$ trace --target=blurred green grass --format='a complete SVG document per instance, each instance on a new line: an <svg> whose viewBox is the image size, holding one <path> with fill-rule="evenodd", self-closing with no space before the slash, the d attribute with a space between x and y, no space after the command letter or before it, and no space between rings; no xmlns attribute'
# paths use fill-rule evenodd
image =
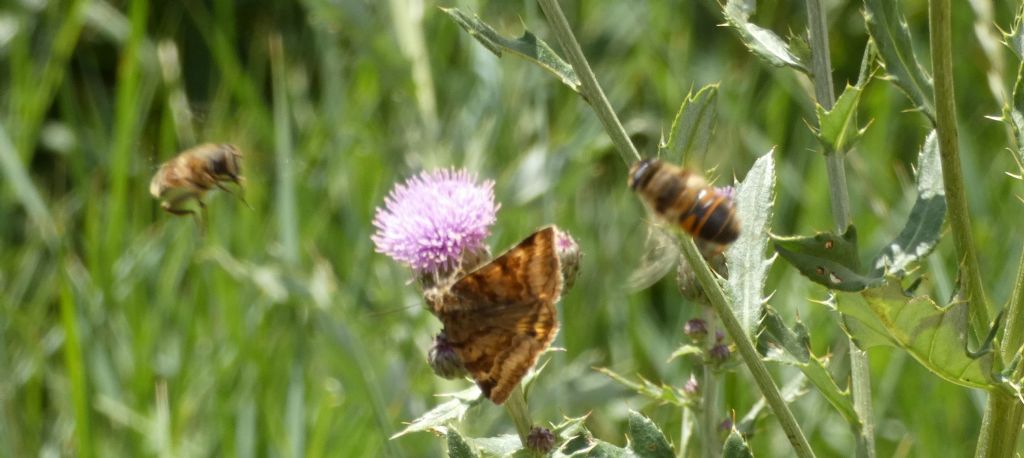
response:
<svg viewBox="0 0 1024 458"><path fill-rule="evenodd" d="M626 408L642 409L668 432L678 431L678 411L652 405L590 369L596 365L681 386L691 368L664 360L682 340L682 323L700 312L680 298L670 278L641 293L628 291L625 280L641 259L648 216L625 186L625 169L588 106L549 75L515 58L497 59L429 3L342 0L173 2L74 0L18 3L0 8L0 126L11 141L0 143L4 177L0 194L0 455L145 456L149 455L416 456L441 454L441 441L423 433L387 440L407 422L439 402L433 395L467 386L434 377L424 358L439 323L423 309L406 271L372 250L370 220L391 184L425 167L459 165L494 179L501 207L491 246L499 251L540 225L555 223L574 233L586 254L579 285L561 302L560 348L531 393L534 417L547 421L593 412L587 426L606 441L621 442ZM742 177L754 159L776 145L780 173L774 232L784 234L830 229L825 165L803 120L814 118L805 80L757 61L725 27L713 0L665 2L566 3L565 8L600 81L644 153L650 154L689 89L719 82L719 121L710 153L688 165ZM1021 186L1002 173L1014 168L1001 126L983 118L1000 112L985 79L990 62L978 46L969 5L957 3L953 22L964 169L981 260L991 297L1001 305L1009 295L1018 252ZM900 353L871 352L879 455L964 456L971 452L980 421L982 395L941 382ZM890 85L875 81L864 93L861 116L875 121L848 165L853 214L867 251L877 248L899 229L913 200L910 168L928 125ZM204 141L234 142L246 152L247 198L254 210L219 192L209 197L209 231L201 238L190 220L163 214L146 190L157 165L185 147ZM834 317L808 300L824 294L779 262L769 278L775 308L808 324L817 353L843 347ZM855 80L866 38L858 2L829 2L836 82ZM852 436L823 400L812 392L796 402L794 413L820 456L847 456ZM553 43L535 3L458 1L507 34L518 34L524 24ZM762 0L756 21L779 32L804 27L802 3ZM757 393L742 370L723 379L724 407L743 415ZM945 239L928 265L938 293L947 298L956 277L951 241ZM487 406L470 411L469 435L512 431L501 409ZM775 423L766 420L754 436L754 449L785 457L790 451ZM901 1L922 54L927 57L926 2ZM1011 18L1011 5L995 2L996 18Z"/></svg>

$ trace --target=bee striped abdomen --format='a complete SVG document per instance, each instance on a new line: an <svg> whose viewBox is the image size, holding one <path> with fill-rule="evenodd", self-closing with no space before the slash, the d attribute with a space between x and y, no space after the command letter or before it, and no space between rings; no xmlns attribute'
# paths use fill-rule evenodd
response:
<svg viewBox="0 0 1024 458"><path fill-rule="evenodd" d="M680 167L654 160L645 160L637 163L630 170L629 184L656 213L667 221L679 224L682 229L694 236L705 240L724 245L735 241L739 234L739 224L731 197L712 187L700 176Z"/></svg>

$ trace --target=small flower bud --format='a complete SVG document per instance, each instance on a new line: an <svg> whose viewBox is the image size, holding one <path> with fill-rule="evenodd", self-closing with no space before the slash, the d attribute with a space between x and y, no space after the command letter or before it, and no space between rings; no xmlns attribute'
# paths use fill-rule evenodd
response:
<svg viewBox="0 0 1024 458"><path fill-rule="evenodd" d="M727 418L721 422L719 426L719 429L723 431L728 432L732 431L733 427L733 421L729 418Z"/></svg>
<svg viewBox="0 0 1024 458"><path fill-rule="evenodd" d="M540 427L533 427L527 437L527 447L534 451L542 454L546 454L554 448L555 442L555 436L548 429Z"/></svg>
<svg viewBox="0 0 1024 458"><path fill-rule="evenodd" d="M699 384L697 380L692 373L689 378L685 384L683 388L683 392L687 395L692 397L696 397L700 392L700 388Z"/></svg>
<svg viewBox="0 0 1024 458"><path fill-rule="evenodd" d="M684 333L692 340L697 343L703 342L706 338L708 334L707 325L703 319L696 318L686 321L684 327Z"/></svg>
<svg viewBox="0 0 1024 458"><path fill-rule="evenodd" d="M568 232L558 229L556 232L556 240L555 244L556 252L560 260L563 280L563 294L572 288L578 276L580 263L582 257L582 253L578 244Z"/></svg>
<svg viewBox="0 0 1024 458"><path fill-rule="evenodd" d="M436 337L433 345L428 352L428 363L436 375L446 379L454 379L464 377L467 373L463 363L448 341L444 332L440 332Z"/></svg>
<svg viewBox="0 0 1024 458"><path fill-rule="evenodd" d="M720 364L726 362L729 358L731 353L727 344L721 343L717 343L710 349L709 354L713 362Z"/></svg>

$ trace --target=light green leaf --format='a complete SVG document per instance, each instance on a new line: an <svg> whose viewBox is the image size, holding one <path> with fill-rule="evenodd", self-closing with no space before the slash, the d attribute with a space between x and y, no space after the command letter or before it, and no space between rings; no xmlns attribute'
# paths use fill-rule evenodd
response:
<svg viewBox="0 0 1024 458"><path fill-rule="evenodd" d="M856 232L852 224L842 237L831 233L820 233L814 236L806 236L784 237L772 236L776 250L785 259L796 267L805 276L813 281L829 288L844 291L859 291L879 282L881 278L863 275L857 251Z"/></svg>
<svg viewBox="0 0 1024 458"><path fill-rule="evenodd" d="M886 273L901 276L905 274L910 264L928 255L939 241L947 205L945 200L943 179L936 134L934 129L926 139L918 158L917 175L917 198L906 224L894 241L888 244L876 258L873 264L872 276L881 276Z"/></svg>
<svg viewBox="0 0 1024 458"><path fill-rule="evenodd" d="M449 458L477 458L478 456L460 434L454 429L448 429L446 436L448 449L448 454Z"/></svg>
<svg viewBox="0 0 1024 458"><path fill-rule="evenodd" d="M703 87L695 93L688 93L675 116L667 142L660 146L659 156L665 158L674 163L685 164L687 158L696 154L702 156L706 153L714 130L717 117L717 102L718 84L712 84Z"/></svg>
<svg viewBox="0 0 1024 458"><path fill-rule="evenodd" d="M1018 60L1024 60L1024 27L1021 26L1024 24L1024 4L1021 4L1018 9L1010 32L1003 32L1004 43L1016 56Z"/></svg>
<svg viewBox="0 0 1024 458"><path fill-rule="evenodd" d="M392 440L412 432L429 431L445 434L446 429L445 425L450 422L461 420L465 413L480 396L479 389L475 385L469 389L452 394L453 399L437 406L411 422L406 428L390 437Z"/></svg>
<svg viewBox="0 0 1024 458"><path fill-rule="evenodd" d="M522 444L518 436L514 434L506 434L493 437L479 438L469 438L468 441L472 445L474 449L478 450L481 457L505 457L511 455L520 450L523 450Z"/></svg>
<svg viewBox="0 0 1024 458"><path fill-rule="evenodd" d="M699 356L703 354L703 350L701 348L691 344L684 344L674 351L670 356L668 361L670 362L675 359L679 357L690 356Z"/></svg>
<svg viewBox="0 0 1024 458"><path fill-rule="evenodd" d="M726 251L725 255L729 272L728 289L733 299L733 311L748 336L752 336L760 319L764 302L763 291L766 276L774 258L765 259L774 201L775 175L775 166L772 150L757 159L742 182L737 184L735 195L736 214L740 222L740 236Z"/></svg>
<svg viewBox="0 0 1024 458"><path fill-rule="evenodd" d="M723 458L752 458L754 457L748 445L738 431L734 428L730 433L724 444L722 452Z"/></svg>
<svg viewBox="0 0 1024 458"><path fill-rule="evenodd" d="M751 2L739 0L729 0L723 9L727 23L739 32L741 40L750 51L770 64L779 67L788 66L808 74L808 70L800 60L790 49L788 44L773 32L749 22L749 18L753 10Z"/></svg>
<svg viewBox="0 0 1024 458"><path fill-rule="evenodd" d="M931 77L920 65L914 53L909 29L898 9L898 2L893 0L866 0L864 13L870 37L878 50L882 63L889 77L934 124L935 120L935 110L932 98L933 91Z"/></svg>
<svg viewBox="0 0 1024 458"><path fill-rule="evenodd" d="M649 419L636 411L630 410L628 419L630 442L630 447L637 456L644 458L673 458L674 454L671 446L662 431Z"/></svg>
<svg viewBox="0 0 1024 458"><path fill-rule="evenodd" d="M503 51L509 51L534 63L558 77L565 84L575 91L580 92L581 82L570 65L560 57L551 47L527 30L524 30L523 35L514 39L507 38L501 35L497 31L474 15L472 17L455 8L440 8L460 26L489 50L501 58Z"/></svg>
<svg viewBox="0 0 1024 458"><path fill-rule="evenodd" d="M757 429L757 423L762 419L772 414L772 410L768 408L767 400L762 396L748 411L743 418L735 421L734 428L742 434L749 436L755 433ZM784 401L789 404L807 392L806 387L807 377L802 374L799 374L780 388L780 393Z"/></svg>
<svg viewBox="0 0 1024 458"><path fill-rule="evenodd" d="M991 349L994 331L977 352L969 352L967 346L968 319L966 302L958 300L946 307L940 307L928 296L911 294L904 290L898 278L888 276L883 284L865 290L858 294L842 293L837 296L837 307L840 312L851 317L862 317L873 315L878 319L867 321L857 320L872 332L886 335L893 344L905 350L929 370L950 382L964 386L991 390L998 384L993 378L993 353Z"/></svg>
<svg viewBox="0 0 1024 458"><path fill-rule="evenodd" d="M820 105L816 105L816 110L819 128L816 134L819 140L825 147L827 151L845 151L852 147L865 132L867 127L859 128L856 123L857 113L861 91L860 87L847 85L843 92L836 101L831 110L827 111Z"/></svg>
<svg viewBox="0 0 1024 458"><path fill-rule="evenodd" d="M654 400L679 406L689 405L690 403L685 394L676 388L666 384L659 386L638 375L640 382L635 382L606 368L596 368L595 370L604 374L633 391Z"/></svg>
<svg viewBox="0 0 1024 458"><path fill-rule="evenodd" d="M852 425L860 425L849 390L840 389L826 366L826 361L812 354L810 350L810 339L806 327L798 320L793 329L789 329L775 311L769 307L766 311L756 343L758 350L766 361L777 362L797 367L840 414Z"/></svg>

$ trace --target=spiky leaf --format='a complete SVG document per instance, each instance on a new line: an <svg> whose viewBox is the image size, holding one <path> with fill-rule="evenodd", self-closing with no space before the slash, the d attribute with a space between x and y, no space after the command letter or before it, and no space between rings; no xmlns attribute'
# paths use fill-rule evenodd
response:
<svg viewBox="0 0 1024 458"><path fill-rule="evenodd" d="M842 236L829 233L822 233L812 236L781 237L773 236L776 250L785 259L796 267L805 276L815 282L830 288L842 291L860 291L878 282L880 278L863 274L857 251L856 230L851 225Z"/></svg>
<svg viewBox="0 0 1024 458"><path fill-rule="evenodd" d="M666 384L657 385L639 376L640 381L636 382L629 379L606 368L597 368L596 370L606 375L629 389L654 400L679 406L689 405L690 403L685 394L676 388Z"/></svg>
<svg viewBox="0 0 1024 458"><path fill-rule="evenodd" d="M836 304L839 311L862 325L873 333L886 335L892 344L902 348L932 372L953 383L974 388L992 389L998 384L993 378L993 362L992 341L995 333L991 332L978 351L969 351L967 347L968 321L968 303L959 300L946 307L940 307L927 295L916 295L904 290L898 278L888 276L883 284L867 289L858 294L843 293L838 295ZM873 315L876 319L862 320L852 317L869 317Z"/></svg>
<svg viewBox="0 0 1024 458"><path fill-rule="evenodd" d="M1024 60L1024 27L1021 26L1024 24L1024 4L1021 4L1018 8L1011 30L1008 32L1003 33L1004 39L1004 43L1016 56L1018 60Z"/></svg>
<svg viewBox="0 0 1024 458"><path fill-rule="evenodd" d="M934 129L926 139L918 158L917 175L917 197L906 224L897 237L885 247L873 263L872 276L881 276L887 272L896 275L903 275L910 264L924 257L932 251L939 240L947 206L945 199L943 179L936 134Z"/></svg>
<svg viewBox="0 0 1024 458"><path fill-rule="evenodd" d="M852 147L863 134L866 128L857 126L856 115L861 93L861 87L847 85L843 92L836 101L831 110L826 110L820 105L815 106L818 120L818 130L816 134L819 140L825 147L827 151L844 151Z"/></svg>
<svg viewBox="0 0 1024 458"><path fill-rule="evenodd" d="M446 436L449 458L477 458L478 456L460 434L454 429L448 429Z"/></svg>
<svg viewBox="0 0 1024 458"><path fill-rule="evenodd" d="M493 437L477 438L468 438L468 442L472 445L474 449L478 450L481 457L504 457L511 456L519 451L526 452L523 447L518 435L512 434L505 434ZM523 455L528 455L528 453L523 453Z"/></svg>
<svg viewBox="0 0 1024 458"><path fill-rule="evenodd" d="M898 8L899 2L892 0L865 0L864 14L870 36L879 52L883 66L888 76L934 124L935 120L935 110L932 98L933 91L931 77L920 65L913 49L910 32L906 22Z"/></svg>
<svg viewBox="0 0 1024 458"><path fill-rule="evenodd" d="M440 8L448 15L461 27L488 49L501 58L504 51L509 51L534 63L558 77L561 81L575 91L580 92L581 83L573 68L556 53L552 48L529 31L524 29L523 35L514 39L504 37L493 28L474 15L470 16L456 8Z"/></svg>
<svg viewBox="0 0 1024 458"><path fill-rule="evenodd" d="M444 433L446 429L444 425L452 421L461 420L467 410L481 395L478 387L474 386L466 390L451 395L453 399L437 406L411 422L401 431L392 435L389 439L394 439L412 432L429 431Z"/></svg>
<svg viewBox="0 0 1024 458"><path fill-rule="evenodd" d="M748 19L753 11L752 3L744 0L729 0L724 7L724 12L727 23L739 33L741 40L750 51L770 64L779 67L788 66L805 73L810 73L803 63L790 49L788 44L774 32L751 23Z"/></svg>
<svg viewBox="0 0 1024 458"><path fill-rule="evenodd" d="M858 424L859 420L854 409L852 398L848 390L840 389L826 366L826 361L812 354L810 350L810 339L806 327L798 320L792 330L788 328L775 311L769 307L766 311L757 341L758 350L766 360L796 366L840 414L851 424Z"/></svg>
<svg viewBox="0 0 1024 458"><path fill-rule="evenodd" d="M735 195L736 214L739 219L741 228L739 237L725 252L729 273L728 288L733 300L733 312L748 336L753 336L762 312L764 301L763 290L767 272L773 262L773 258L766 259L765 255L768 239L774 202L775 174L775 166L772 150L757 159L742 182L737 184Z"/></svg>
<svg viewBox="0 0 1024 458"><path fill-rule="evenodd" d="M685 164L687 158L696 154L702 156L706 153L714 129L717 116L717 98L718 84L711 84L703 87L695 93L691 92L687 94L678 111L673 122L668 140L661 148L660 156L674 163Z"/></svg>
<svg viewBox="0 0 1024 458"><path fill-rule="evenodd" d="M724 444L722 452L723 458L752 458L754 457L748 445L739 432L734 428L730 433Z"/></svg>
<svg viewBox="0 0 1024 458"><path fill-rule="evenodd" d="M671 447L663 432L649 419L636 411L630 410L628 419L630 442L630 447L637 456L644 458L672 458L674 455Z"/></svg>

